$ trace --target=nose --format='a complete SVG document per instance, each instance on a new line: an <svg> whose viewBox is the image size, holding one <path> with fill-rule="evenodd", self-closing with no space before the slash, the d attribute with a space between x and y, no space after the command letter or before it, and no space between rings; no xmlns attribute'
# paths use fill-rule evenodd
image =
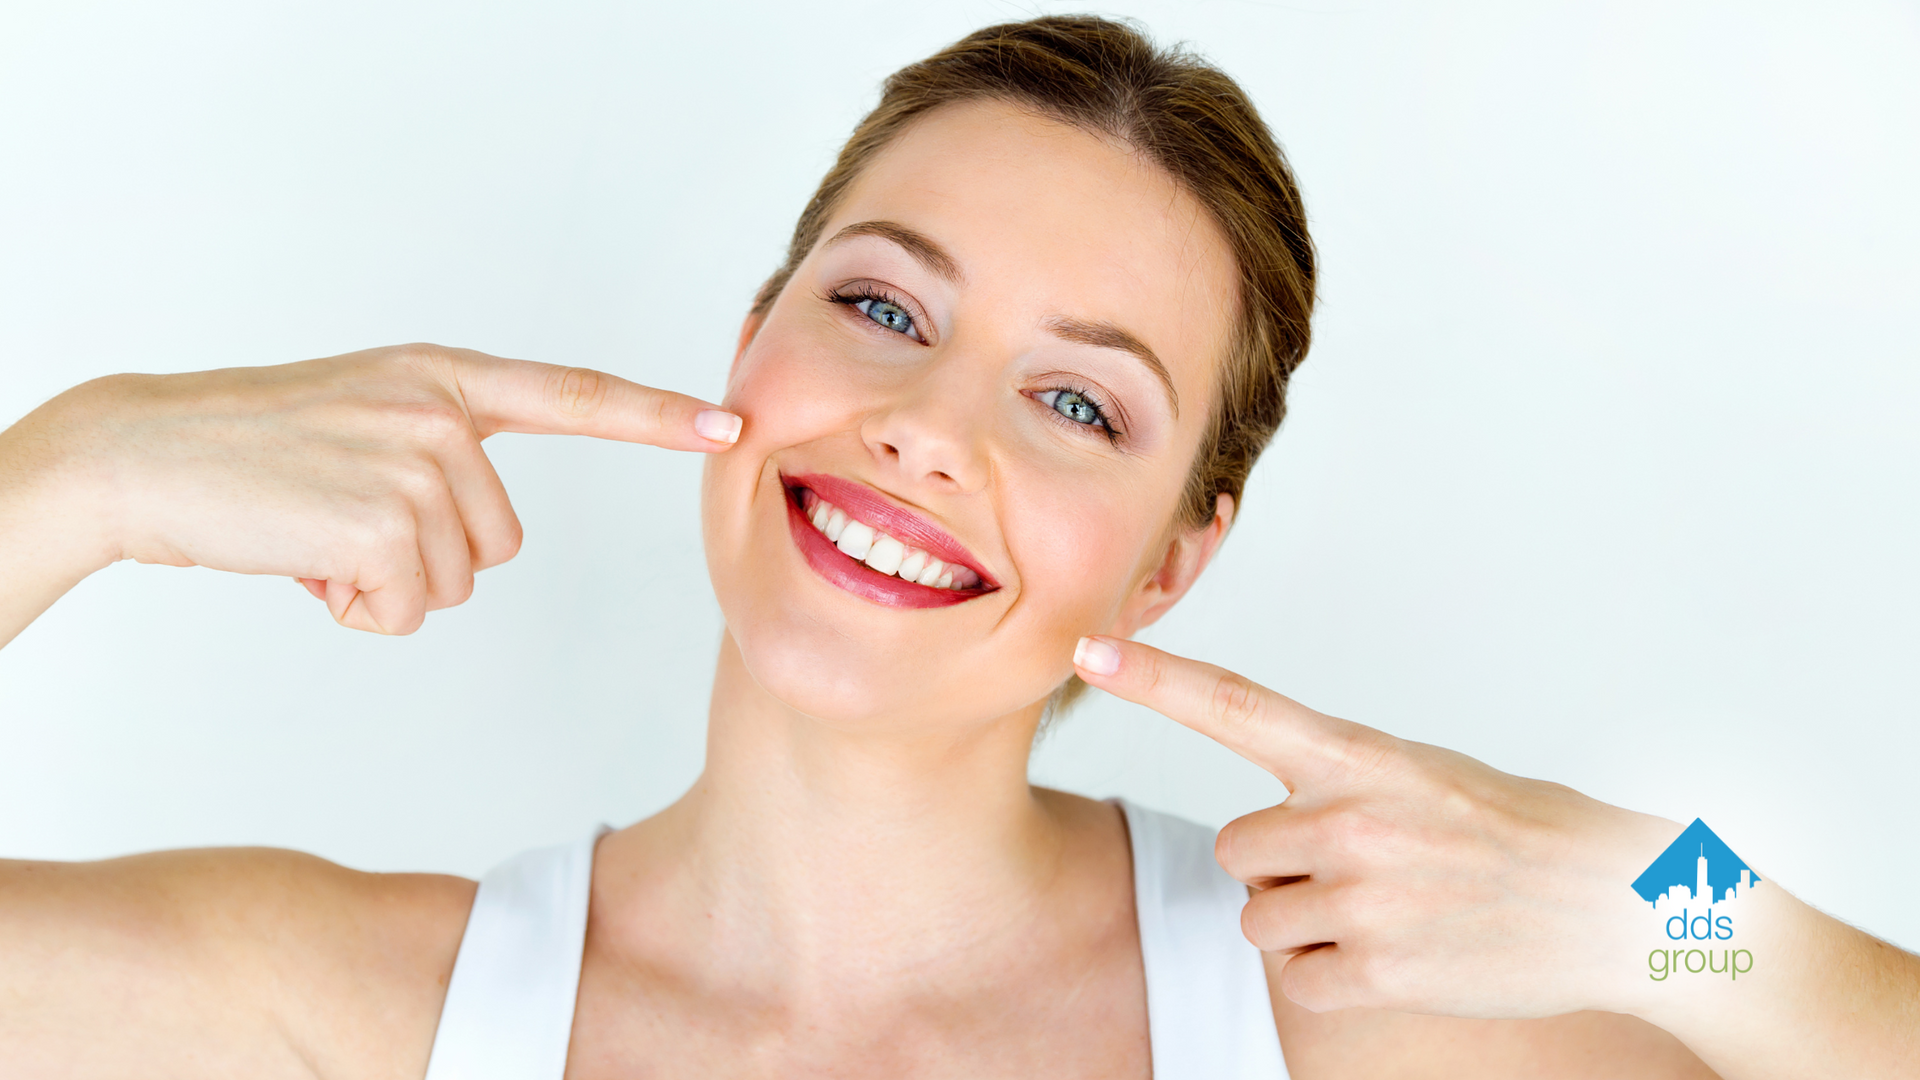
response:
<svg viewBox="0 0 1920 1080"><path fill-rule="evenodd" d="M909 488L921 488L948 494L969 494L983 490L989 473L988 432L993 409L994 379L986 365L972 364L951 355L900 387L892 399L868 415L861 425L861 437L886 475Z"/></svg>

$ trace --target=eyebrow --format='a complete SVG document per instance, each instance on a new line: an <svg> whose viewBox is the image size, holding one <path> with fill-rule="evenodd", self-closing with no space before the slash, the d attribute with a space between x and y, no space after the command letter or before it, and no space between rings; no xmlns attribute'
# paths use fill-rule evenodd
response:
<svg viewBox="0 0 1920 1080"><path fill-rule="evenodd" d="M1062 339L1089 346L1119 350L1132 354L1143 362L1159 380L1165 391L1174 415L1179 415L1178 394L1169 371L1152 349L1130 332L1112 323L1101 321L1091 322L1065 317L1055 317L1047 322L1047 329Z"/></svg>
<svg viewBox="0 0 1920 1080"><path fill-rule="evenodd" d="M857 236L873 236L890 241L901 247L931 272L953 284L963 284L964 278L958 263L946 249L926 235L896 222L876 220L853 223L840 230L828 241L829 246Z"/></svg>
<svg viewBox="0 0 1920 1080"><path fill-rule="evenodd" d="M1110 322L1081 320L1057 315L1046 323L1047 329L1064 340L1095 347L1124 351L1140 359L1162 384L1175 417L1179 415L1179 399L1171 374L1152 349L1132 333ZM885 220L870 220L851 224L838 231L826 244L831 245L859 236L870 236L887 240L901 247L932 273L953 284L964 284L964 276L957 261L944 247L926 235L899 223Z"/></svg>

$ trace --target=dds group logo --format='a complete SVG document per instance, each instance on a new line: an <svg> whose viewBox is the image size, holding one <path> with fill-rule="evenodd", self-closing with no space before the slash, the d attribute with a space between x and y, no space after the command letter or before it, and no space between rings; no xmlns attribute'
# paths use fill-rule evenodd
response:
<svg viewBox="0 0 1920 1080"><path fill-rule="evenodd" d="M1664 943L1649 954L1649 977L1657 982L1684 974L1736 979L1754 968L1754 955L1739 939L1739 902L1762 881L1698 817L1631 885L1640 898L1650 903L1663 932Z"/></svg>

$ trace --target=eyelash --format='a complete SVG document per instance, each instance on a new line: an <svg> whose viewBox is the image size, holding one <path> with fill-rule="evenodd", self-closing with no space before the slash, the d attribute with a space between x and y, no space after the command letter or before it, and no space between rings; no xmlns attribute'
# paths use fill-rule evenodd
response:
<svg viewBox="0 0 1920 1080"><path fill-rule="evenodd" d="M1083 398L1091 404L1098 418L1097 425L1078 424L1067 418L1051 406L1041 403L1055 422L1081 433L1095 427L1116 448L1124 435L1114 425L1108 405L1094 392L1075 385L1059 385L1045 388L1038 393L1067 392ZM915 327L920 325L921 316L901 297L873 284L860 283L822 294L822 300L854 310L854 306L864 301L882 302L894 305L907 312ZM887 331L861 312L853 311L864 321L888 333L898 331Z"/></svg>
<svg viewBox="0 0 1920 1080"><path fill-rule="evenodd" d="M922 317L914 306L901 297L873 284L857 283L839 290L822 294L822 300L846 307L863 320L886 332L898 334L881 326L862 313L854 310L854 306L864 301L882 302L896 306L906 312L917 332L922 324ZM926 344L925 340L917 340L904 334L898 335L917 344Z"/></svg>
<svg viewBox="0 0 1920 1080"><path fill-rule="evenodd" d="M1118 446L1123 435L1114 425L1110 410L1101 397L1092 391L1073 385L1047 387L1038 393L1070 393L1082 398L1091 404L1098 420L1094 425L1079 424L1069 419L1052 406L1040 402L1058 423L1080 432L1096 429L1114 446Z"/></svg>

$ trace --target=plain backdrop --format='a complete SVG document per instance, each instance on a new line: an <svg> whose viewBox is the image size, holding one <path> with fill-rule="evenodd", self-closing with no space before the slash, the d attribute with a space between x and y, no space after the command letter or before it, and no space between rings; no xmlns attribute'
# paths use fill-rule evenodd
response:
<svg viewBox="0 0 1920 1080"><path fill-rule="evenodd" d="M1211 3L1109 5L1208 55L1247 86L1298 168L1324 264L1323 302L1288 424L1253 478L1242 519L1207 578L1147 639L1234 668L1317 707L1683 822L1702 816L1750 865L1816 904L1908 947L1920 946L1920 685L1920 345L1920 14L1912 3ZM0 424L96 374L274 363L417 339L601 368L647 383L717 397L745 304L780 256L794 217L886 73L985 23L1078 6L947 0L939 3L125 4L0 4ZM523 554L480 578L474 599L401 640L343 631L293 582L124 564L95 575L0 654L0 855L71 859L182 845L284 844L364 868L479 872L511 852L653 813L697 775L719 619L697 542L696 457L590 440L500 436L487 445L527 527ZM1165 718L1095 695L1036 750L1035 779L1097 796L1117 793L1216 825L1282 797L1275 780Z"/></svg>

